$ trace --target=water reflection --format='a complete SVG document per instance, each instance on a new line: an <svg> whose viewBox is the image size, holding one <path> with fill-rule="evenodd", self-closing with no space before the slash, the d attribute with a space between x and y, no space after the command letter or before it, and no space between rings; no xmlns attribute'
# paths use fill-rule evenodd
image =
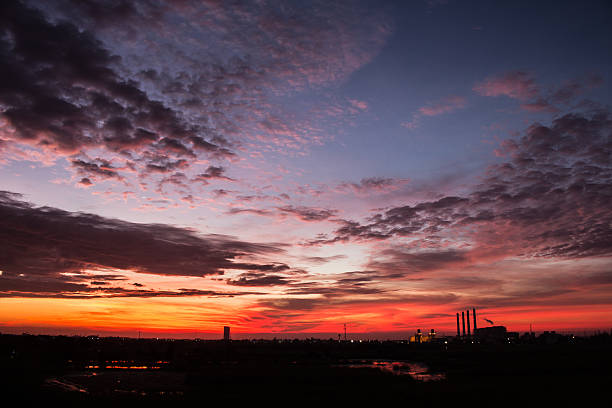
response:
<svg viewBox="0 0 612 408"><path fill-rule="evenodd" d="M102 364L95 362L91 362L83 368L91 370L96 369L108 369L131 370L158 370L162 368L162 366L168 364L168 361L164 361L162 360L156 361L152 364L140 364L132 360L112 360L103 362Z"/></svg>
<svg viewBox="0 0 612 408"><path fill-rule="evenodd" d="M68 381L64 379L56 378L50 378L45 380L44 385L50 387L55 387L68 392L74 392L87 393L86 389L78 384Z"/></svg>
<svg viewBox="0 0 612 408"><path fill-rule="evenodd" d="M340 366L352 368L371 368L376 369L396 375L408 375L417 380L422 381L437 381L445 379L445 375L440 373L430 373L429 369L426 365L419 363L399 361L373 360L352 360Z"/></svg>

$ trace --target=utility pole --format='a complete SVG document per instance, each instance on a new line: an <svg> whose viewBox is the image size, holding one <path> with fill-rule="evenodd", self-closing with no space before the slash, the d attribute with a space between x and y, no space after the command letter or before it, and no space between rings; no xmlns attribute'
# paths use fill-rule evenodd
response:
<svg viewBox="0 0 612 408"><path fill-rule="evenodd" d="M344 341L347 341L346 324L346 323L344 323Z"/></svg>

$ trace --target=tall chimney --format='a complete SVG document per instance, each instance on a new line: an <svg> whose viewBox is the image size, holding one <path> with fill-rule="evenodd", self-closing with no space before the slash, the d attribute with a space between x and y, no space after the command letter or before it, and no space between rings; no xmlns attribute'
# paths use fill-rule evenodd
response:
<svg viewBox="0 0 612 408"><path fill-rule="evenodd" d="M462 311L461 313L462 319L462 334L464 337L466 332L465 321L465 312Z"/></svg>
<svg viewBox="0 0 612 408"><path fill-rule="evenodd" d="M460 326L459 313L456 313L457 327L457 337L460 337L461 335L460 330Z"/></svg>
<svg viewBox="0 0 612 408"><path fill-rule="evenodd" d="M477 326L476 311L474 307L473 310L473 330L474 334L476 334Z"/></svg>
<svg viewBox="0 0 612 408"><path fill-rule="evenodd" d="M471 334L470 331L470 313L469 308L466 313L467 315L467 335L469 338Z"/></svg>

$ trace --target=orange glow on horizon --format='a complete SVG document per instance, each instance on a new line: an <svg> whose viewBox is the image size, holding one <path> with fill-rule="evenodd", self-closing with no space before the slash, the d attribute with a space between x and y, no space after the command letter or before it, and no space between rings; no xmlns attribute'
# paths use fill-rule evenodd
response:
<svg viewBox="0 0 612 408"><path fill-rule="evenodd" d="M411 333L419 328L425 330L433 329L451 336L456 332L455 314L461 307L452 305L432 306L405 303L383 304L373 308L371 304L331 305L311 310L285 312L281 321L275 316L266 316L267 310L252 300L240 299L223 299L221 308L219 300L190 299L172 299L97 299L84 302L78 300L54 299L2 299L3 306L0 310L1 331L41 333L123 335L134 337L140 332L146 337L148 332L165 337L220 337L223 326L230 325L233 336L264 334L293 334L342 333L342 324L347 323L347 333ZM592 329L609 330L612 325L612 308L603 308L599 305L584 306L477 308L479 328L488 325L483 319L490 319L497 325L504 325L511 331L528 332L530 323L537 331L550 330L588 330Z"/></svg>

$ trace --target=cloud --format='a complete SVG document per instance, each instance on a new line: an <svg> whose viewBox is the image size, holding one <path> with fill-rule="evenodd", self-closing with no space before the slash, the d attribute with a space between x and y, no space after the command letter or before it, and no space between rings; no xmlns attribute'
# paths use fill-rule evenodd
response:
<svg viewBox="0 0 612 408"><path fill-rule="evenodd" d="M590 74L579 78L573 79L564 83L554 90L550 98L553 102L558 103L568 104L574 101L575 99L591 89L601 86L604 82L602 76L595 74Z"/></svg>
<svg viewBox="0 0 612 408"><path fill-rule="evenodd" d="M263 209L244 208L236 207L232 207L226 211L226 214L230 215L246 213L262 216L270 216L274 214L271 211Z"/></svg>
<svg viewBox="0 0 612 408"><path fill-rule="evenodd" d="M528 73L520 71L512 71L501 75L490 77L479 83L474 86L473 90L477 93L483 96L489 96L493 97L502 96L506 96L515 99L524 100L536 97L539 93L539 89L533 77Z"/></svg>
<svg viewBox="0 0 612 408"><path fill-rule="evenodd" d="M156 158L157 162L155 163L150 163L146 165L146 171L149 173L166 173L174 171L177 169L184 169L188 167L188 162L183 159L172 161L164 157Z"/></svg>
<svg viewBox="0 0 612 408"><path fill-rule="evenodd" d="M547 90L538 86L532 75L522 71L513 71L497 76L492 76L477 84L472 88L475 92L483 96L488 96L492 97L505 96L522 101L520 106L524 110L536 113L558 113L561 109L554 105L567 105L575 102L576 98L588 91L601 85L603 81L601 76L594 74L585 75L565 82Z"/></svg>
<svg viewBox="0 0 612 408"><path fill-rule="evenodd" d="M348 99L348 101L354 109L355 108L364 111L368 109L368 105L367 102L355 99Z"/></svg>
<svg viewBox="0 0 612 408"><path fill-rule="evenodd" d="M388 290L372 286L365 282L336 282L332 284L314 283L309 284L308 282L305 283L297 283L288 288L284 293L288 295L323 295L324 298L348 298L360 295L378 295L386 292Z"/></svg>
<svg viewBox="0 0 612 408"><path fill-rule="evenodd" d="M79 181L79 185L80 184L85 187L88 187L94 184L92 182L89 178L84 177Z"/></svg>
<svg viewBox="0 0 612 408"><path fill-rule="evenodd" d="M127 270L135 272L171 276L201 276L221 274L226 270L265 271L288 270L288 265L245 262L244 259L254 259L264 255L283 253L281 245L252 243L221 235L199 235L191 230L162 224L139 224L82 213L72 213L49 207L35 207L21 199L17 194L2 192L0 196L0 239L3 250L0 260L0 270L4 271L0 279L0 291L15 291L18 284L30 285L51 290L57 284L55 292L78 292L86 290L82 281L87 270ZM86 276L87 280L101 280L99 276ZM77 282L74 278L66 280L66 276L80 277Z"/></svg>
<svg viewBox="0 0 612 408"><path fill-rule="evenodd" d="M147 164L146 153L168 157L195 157L193 140L204 137L204 130L189 122L180 112L149 96L134 79L122 77L117 68L122 62L121 58L111 53L89 30L79 30L74 24L64 21L53 23L40 12L14 0L2 3L0 26L4 33L0 45L5 56L0 73L0 101L3 106L2 116L14 132L6 132L14 143L24 144L60 155L76 155L88 150L99 149L139 158ZM72 162L78 171L93 173L103 177L120 178L110 169L78 159ZM219 155L222 149L210 142L209 150Z"/></svg>
<svg viewBox="0 0 612 408"><path fill-rule="evenodd" d="M303 221L323 221L328 219L334 216L337 212L337 210L324 209L318 208L299 206L300 207L288 206L284 206L282 207L277 207L280 212L286 214L290 214L295 216Z"/></svg>
<svg viewBox="0 0 612 408"><path fill-rule="evenodd" d="M258 301L258 305L270 309L265 313L284 312L288 311L301 312L310 312L316 310L327 310L340 307L345 308L350 305L356 306L369 307L373 305L382 306L389 304L393 305L404 304L442 305L455 303L460 297L454 294L417 294L415 295L365 297L341 297L337 299L331 299L323 297L313 298L286 297L278 298L266 299Z"/></svg>
<svg viewBox="0 0 612 408"><path fill-rule="evenodd" d="M221 166L209 166L204 172L197 175L192 179L205 185L209 184L209 180L216 179L224 180L229 181L234 181L234 179L230 178L225 175L225 168Z"/></svg>
<svg viewBox="0 0 612 408"><path fill-rule="evenodd" d="M317 256L305 257L303 258L305 262L316 264L323 264L334 261L342 259L346 259L347 257L348 256L344 255L339 254L341 255L336 255L324 257Z"/></svg>
<svg viewBox="0 0 612 408"><path fill-rule="evenodd" d="M376 55L390 33L389 17L356 3L313 1L310 8L286 3L282 7L256 2L246 2L227 7L217 2L173 1L113 2L98 3L63 0L51 2L11 1L3 2L0 11L0 51L5 57L0 72L0 94L2 133L1 153L3 161L23 158L24 153L42 155L51 163L64 156L71 161L90 163L89 156L115 163L117 176L103 179L125 183L137 182L130 175L158 178L179 168L190 177L199 177L193 164L207 160L234 160L237 152L299 150L310 143L322 143L316 129L305 120L288 115L280 104L269 103L269 95L290 95L305 88L327 86L341 82ZM86 169L77 164L72 169L93 184L97 181L92 175L81 175ZM365 110L367 106L364 101L350 100L351 108ZM253 130L260 123L271 125L259 134ZM118 158L129 160L130 166L118 165Z"/></svg>
<svg viewBox="0 0 612 408"><path fill-rule="evenodd" d="M201 45L203 49L210 49L209 44L217 41L233 47L230 56L250 52L264 74L269 73L296 84L306 81L310 84L333 81L344 77L369 60L381 47L390 31L390 18L359 3L342 1L332 4L322 1L310 1L299 4L285 4L278 6L256 2L233 3L231 7L215 1L144 1L135 6L123 3L102 6L74 0L59 0L45 7L50 13L79 21L82 26L94 28L105 33L114 39L147 38L139 29L152 27L162 33L167 46L175 40L185 39ZM180 26L168 24L176 19L191 25L191 30L186 32ZM172 89L180 89L185 85L178 81L166 87ZM200 36L206 32L209 36L208 43L203 43ZM309 35L311 41L303 41L305 32ZM243 69L254 70L248 63ZM186 57L178 55L181 64ZM191 56L199 62L198 56ZM116 24L119 20L126 24Z"/></svg>
<svg viewBox="0 0 612 408"><path fill-rule="evenodd" d="M464 108L467 106L467 101L464 97L458 96L449 96L440 101L433 103L431 103L418 109L419 113L424 116L437 116L443 114L450 113L456 110Z"/></svg>
<svg viewBox="0 0 612 408"><path fill-rule="evenodd" d="M273 286L286 285L292 282L293 280L283 276L272 274L268 274L257 272L251 272L242 274L236 279L229 279L226 281L229 285L242 286Z"/></svg>
<svg viewBox="0 0 612 408"><path fill-rule="evenodd" d="M368 262L367 267L369 269L377 271L377 274L386 275L392 277L402 276L403 277L416 274L420 272L426 272L438 270L466 262L466 256L465 251L450 249L443 249L415 252L397 248L381 250L375 254L375 259Z"/></svg>
<svg viewBox="0 0 612 408"><path fill-rule="evenodd" d="M83 184L91 184L91 178L96 179L112 179L123 180L123 177L118 173L116 168L108 161L101 159L97 159L93 162L88 162L79 159L71 161L71 165L77 169L77 173L86 177L80 181ZM83 180L90 181L84 183Z"/></svg>
<svg viewBox="0 0 612 408"><path fill-rule="evenodd" d="M105 48L113 62L99 64L120 79L121 95L131 95L138 103L157 102L156 107L143 109L113 95L98 104L114 112L110 118L103 118L106 144L112 144L115 150L154 147L183 156L197 155L201 151L214 158L231 158L235 153L234 148L246 139L255 138L266 147L278 143L286 150L300 149L305 145L319 141L310 125L287 115L283 107L269 103L270 94L281 95L342 82L379 52L390 33L391 18L383 12L374 12L366 3L342 1L332 3L316 0L298 4L275 4L256 2L238 2L230 6L214 1L144 1L134 5L115 2L100 4L70 0L58 0L53 2L31 3L40 11L38 21L30 26L69 21L77 31L96 40L97 48ZM364 110L365 101L349 101L353 109ZM252 131L259 123L263 131L258 135ZM147 119L135 123L133 111L138 112L137 118ZM106 86L99 93L108 97ZM153 128L142 124L148 122L158 125Z"/></svg>
<svg viewBox="0 0 612 408"><path fill-rule="evenodd" d="M586 114L574 113L555 118L550 125L532 124L520 139L506 141L501 153L509 156L510 161L489 167L482 183L463 196L444 196L434 201L422 201L415 204L396 207L372 215L366 224L344 219L332 238L313 240L312 244L332 243L353 240L384 240L394 237L405 237L417 240L425 238L438 245L456 245L461 241L467 246L465 256L471 259L486 259L491 256L528 256L577 258L612 254L612 219L607 203L612 192L612 150L609 140L612 122L608 111L598 111Z"/></svg>
<svg viewBox="0 0 612 408"><path fill-rule="evenodd" d="M338 185L337 190L341 192L351 191L358 195L379 194L389 192L396 190L403 185L410 181L407 179L400 179L380 177L370 177L361 179L358 183L352 182L343 182Z"/></svg>
<svg viewBox="0 0 612 408"><path fill-rule="evenodd" d="M239 292L206 290L182 288L177 290L154 290L133 289L115 286L107 286L111 283L104 281L97 281L85 282L83 278L77 275L68 277L61 276L39 278L35 279L19 277L0 277L0 297L53 298L78 299L131 297L149 298L156 297L186 297L195 296L218 297L231 297L258 294L261 292ZM139 284L133 285L137 287L143 287Z"/></svg>
<svg viewBox="0 0 612 408"><path fill-rule="evenodd" d="M527 111L534 112L542 112L555 113L559 111L557 108L552 105L546 100L542 98L538 98L538 99L534 101L529 103L525 103L521 104L521 108Z"/></svg>
<svg viewBox="0 0 612 408"><path fill-rule="evenodd" d="M450 95L438 101L431 102L421 107L412 115L412 119L401 123L401 126L410 129L414 129L418 127L423 117L431 117L451 113L457 110L465 108L467 105L467 101L463 96Z"/></svg>

